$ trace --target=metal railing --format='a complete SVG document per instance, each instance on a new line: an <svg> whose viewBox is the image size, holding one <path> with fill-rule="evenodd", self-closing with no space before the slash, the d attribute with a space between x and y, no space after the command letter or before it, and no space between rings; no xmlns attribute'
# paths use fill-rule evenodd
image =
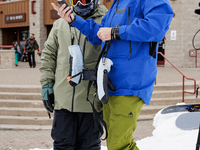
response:
<svg viewBox="0 0 200 150"><path fill-rule="evenodd" d="M179 72L183 77L182 93L182 102L184 102L184 93L195 94L196 92L196 80L195 79L186 77L176 66L165 57L165 55L164 55L160 52L157 53L160 54L163 58L164 56L164 60L165 59ZM185 86L184 88L185 82L185 78L188 80L193 80L194 82L194 92L185 91ZM156 85L156 82L155 83Z"/></svg>

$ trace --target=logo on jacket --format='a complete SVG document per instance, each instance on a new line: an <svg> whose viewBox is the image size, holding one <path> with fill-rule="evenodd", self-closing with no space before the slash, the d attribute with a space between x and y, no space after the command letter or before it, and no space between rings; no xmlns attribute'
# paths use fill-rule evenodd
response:
<svg viewBox="0 0 200 150"><path fill-rule="evenodd" d="M129 116L133 116L133 113L131 112L127 115Z"/></svg>

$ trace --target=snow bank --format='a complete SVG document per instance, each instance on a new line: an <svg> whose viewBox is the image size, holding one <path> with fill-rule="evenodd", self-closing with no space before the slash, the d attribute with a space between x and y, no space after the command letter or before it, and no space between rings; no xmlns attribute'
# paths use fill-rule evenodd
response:
<svg viewBox="0 0 200 150"><path fill-rule="evenodd" d="M182 130L176 127L175 122L177 117L182 114L184 113L182 112L178 113L161 114L161 111L160 111L155 115L153 125L155 128L155 129L152 134L153 134L153 136L142 139L143 140L136 141L137 145L140 150L187 150L194 150L196 147L197 138L198 134L198 129L192 130ZM185 113L189 113L188 112L184 112Z"/></svg>

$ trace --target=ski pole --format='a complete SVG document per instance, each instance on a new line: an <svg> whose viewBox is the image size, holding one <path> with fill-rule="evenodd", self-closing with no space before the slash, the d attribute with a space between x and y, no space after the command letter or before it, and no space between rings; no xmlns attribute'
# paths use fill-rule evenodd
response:
<svg viewBox="0 0 200 150"><path fill-rule="evenodd" d="M196 150L199 150L200 144L200 125L199 127L198 138L197 139Z"/></svg>
<svg viewBox="0 0 200 150"><path fill-rule="evenodd" d="M199 86L196 90L196 99L198 96L198 90L200 86L200 84L199 82Z"/></svg>

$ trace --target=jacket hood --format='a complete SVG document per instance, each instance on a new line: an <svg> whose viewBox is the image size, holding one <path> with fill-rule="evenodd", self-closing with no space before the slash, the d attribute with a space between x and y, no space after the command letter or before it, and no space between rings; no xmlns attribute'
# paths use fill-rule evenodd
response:
<svg viewBox="0 0 200 150"><path fill-rule="evenodd" d="M100 5L98 4L96 9L94 10L93 14L88 17L84 18L86 17L82 17L78 15L79 17L86 19L100 17L104 16L107 11L108 11L106 7L104 5ZM74 11L72 12L74 13L72 14L77 15ZM71 7L72 9L73 10L73 7Z"/></svg>

